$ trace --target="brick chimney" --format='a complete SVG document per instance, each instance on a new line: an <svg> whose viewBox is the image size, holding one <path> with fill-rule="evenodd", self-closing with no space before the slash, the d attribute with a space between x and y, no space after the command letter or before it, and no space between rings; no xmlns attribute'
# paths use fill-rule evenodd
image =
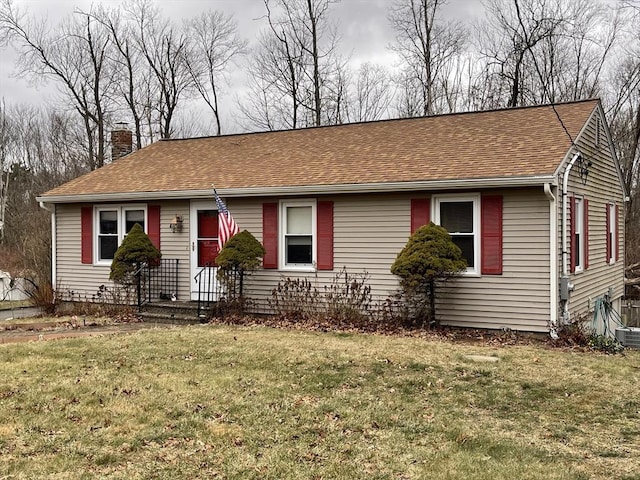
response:
<svg viewBox="0 0 640 480"><path fill-rule="evenodd" d="M132 132L127 127L127 123L116 123L116 128L111 133L112 161L114 161L132 152Z"/></svg>

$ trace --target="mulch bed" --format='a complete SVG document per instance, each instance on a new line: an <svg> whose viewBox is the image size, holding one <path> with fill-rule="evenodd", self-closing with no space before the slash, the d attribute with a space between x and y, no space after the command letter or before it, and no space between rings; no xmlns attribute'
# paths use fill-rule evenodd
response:
<svg viewBox="0 0 640 480"><path fill-rule="evenodd" d="M513 345L540 345L558 348L584 349L571 338L561 338L555 342L546 334L538 334L517 332L509 330L488 330L450 327L422 328L411 328L400 324L377 322L357 322L339 321L323 318L302 319L271 316L256 316L227 315L212 318L209 323L224 325L255 326L324 332L349 333L363 333L368 334L412 337L455 342L500 346Z"/></svg>

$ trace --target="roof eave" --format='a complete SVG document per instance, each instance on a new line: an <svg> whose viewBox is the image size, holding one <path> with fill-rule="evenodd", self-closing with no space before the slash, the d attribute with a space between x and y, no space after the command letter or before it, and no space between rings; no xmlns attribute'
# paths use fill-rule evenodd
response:
<svg viewBox="0 0 640 480"><path fill-rule="evenodd" d="M556 184L557 178L553 175L538 175L534 176L487 178L455 179L403 182L387 182L360 184L344 184L260 187L217 188L219 195L226 197L254 197L335 194L362 193L379 193L421 191L436 191L456 189L479 189L536 186L540 186L546 183ZM102 203L132 201L141 201L163 199L179 199L208 198L212 197L212 188L203 190L187 190L144 192L132 192L43 196L37 197L38 201L45 203Z"/></svg>

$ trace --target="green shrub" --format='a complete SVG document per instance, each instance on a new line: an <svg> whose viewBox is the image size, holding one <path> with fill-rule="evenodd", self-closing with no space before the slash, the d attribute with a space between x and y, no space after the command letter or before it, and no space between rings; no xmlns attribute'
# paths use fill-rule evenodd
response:
<svg viewBox="0 0 640 480"><path fill-rule="evenodd" d="M216 261L218 267L218 278L225 287L226 294L232 299L242 298L243 290L244 277L258 268L265 253L265 249L257 239L247 230L243 230L230 238L225 244L217 256Z"/></svg>
<svg viewBox="0 0 640 480"><path fill-rule="evenodd" d="M402 291L405 298L414 313L415 320L420 321L424 325L430 323L438 324L435 309L436 284L449 278L465 270L467 264L458 246L454 244L447 230L432 222L419 228L409 239L406 245L398 255L391 268L391 273L399 277Z"/></svg>
<svg viewBox="0 0 640 480"><path fill-rule="evenodd" d="M122 243L115 253L111 266L110 279L119 284L124 285L131 285L133 281L132 275L145 263L153 262L161 259L161 253L151 242L147 235L139 224L135 224L124 239Z"/></svg>
<svg viewBox="0 0 640 480"><path fill-rule="evenodd" d="M616 354L624 352L624 346L615 338L608 335L604 335L593 333L591 333L588 338L588 347L594 350L609 354Z"/></svg>

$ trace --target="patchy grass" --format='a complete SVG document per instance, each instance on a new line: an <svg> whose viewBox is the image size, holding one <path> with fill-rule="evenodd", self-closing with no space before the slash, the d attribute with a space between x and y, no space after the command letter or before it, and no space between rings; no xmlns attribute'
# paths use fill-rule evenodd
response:
<svg viewBox="0 0 640 480"><path fill-rule="evenodd" d="M10 329L17 327L28 327L33 326L39 329L44 329L64 326L73 328L87 326L99 326L114 325L118 323L110 317L96 317L76 316L65 315L56 317L46 316L15 318L0 321L0 331Z"/></svg>
<svg viewBox="0 0 640 480"><path fill-rule="evenodd" d="M629 351L625 357L554 350L534 345L499 347L377 335L343 334L207 325L169 330L149 330L127 335L0 346L0 478L88 478L397 479L640 479L640 400L637 393L640 364L640 352ZM482 356L499 358L496 362L482 361Z"/></svg>

